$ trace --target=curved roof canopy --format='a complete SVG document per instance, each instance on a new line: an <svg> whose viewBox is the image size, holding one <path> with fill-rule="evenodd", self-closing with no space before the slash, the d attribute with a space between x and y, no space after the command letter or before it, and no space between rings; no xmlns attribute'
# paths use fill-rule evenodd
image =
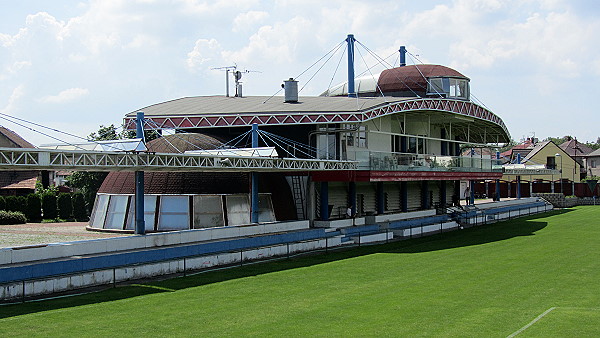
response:
<svg viewBox="0 0 600 338"><path fill-rule="evenodd" d="M434 116L439 119L445 119L458 128L461 124L482 130L483 138L480 143L504 143L509 141L510 136L504 122L496 115L487 109L469 101L434 98L378 97L358 98L336 97L301 97L298 103L285 103L281 97L270 98L265 96L242 97L202 96L200 97L186 97L149 106L127 114L124 121L126 128L135 129L135 120L136 112L141 111L145 113L145 118L152 121L160 129L193 129L223 127L247 127L252 124L267 125L323 124L334 123L359 123L387 115L401 113L421 114Z"/></svg>

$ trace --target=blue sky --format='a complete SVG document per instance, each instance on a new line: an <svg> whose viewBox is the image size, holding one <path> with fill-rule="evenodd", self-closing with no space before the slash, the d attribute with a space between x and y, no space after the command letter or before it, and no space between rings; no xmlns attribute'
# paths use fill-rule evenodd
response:
<svg viewBox="0 0 600 338"><path fill-rule="evenodd" d="M594 103L600 89L600 5L595 1L528 0L386 1L290 1L195 0L16 1L0 0L0 112L82 136L98 129L98 125L121 124L124 114L152 104L185 96L224 95L224 74L211 68L236 64L240 70L254 70L243 77L245 95L271 95L279 91L282 80L296 76L352 33L362 43L393 64L398 46L403 45L423 62L451 66L471 78L471 93L505 121L513 138L573 135L581 141L595 141L600 135L600 118ZM311 71L300 77L301 95L319 95L329 84L342 82L346 71L334 71L340 56L335 56L310 83ZM56 141L0 119L0 124L18 132L35 144L52 143ZM357 74L365 69L363 59L358 55ZM374 64L373 59L362 49L366 64Z"/></svg>

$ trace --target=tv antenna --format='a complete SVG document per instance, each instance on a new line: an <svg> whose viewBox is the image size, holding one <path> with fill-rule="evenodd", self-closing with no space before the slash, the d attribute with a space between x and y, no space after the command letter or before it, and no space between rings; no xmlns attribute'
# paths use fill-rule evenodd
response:
<svg viewBox="0 0 600 338"><path fill-rule="evenodd" d="M235 83L235 88L236 90L235 97L240 97L242 96L240 79L242 78L242 74L245 73L256 72L260 73L260 71L248 70L238 71L236 63L232 66L228 66L211 68L214 70L225 70L226 88L226 97L229 97L229 72L233 75Z"/></svg>

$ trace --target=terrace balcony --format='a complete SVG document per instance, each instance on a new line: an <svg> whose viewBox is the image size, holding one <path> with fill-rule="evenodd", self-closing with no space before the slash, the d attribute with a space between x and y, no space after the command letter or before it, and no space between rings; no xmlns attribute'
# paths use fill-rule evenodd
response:
<svg viewBox="0 0 600 338"><path fill-rule="evenodd" d="M432 171L455 172L502 172L502 166L498 160L486 158L474 157L449 156L425 154L402 153L363 151L348 153L348 160L353 160L358 161L358 170L385 171Z"/></svg>

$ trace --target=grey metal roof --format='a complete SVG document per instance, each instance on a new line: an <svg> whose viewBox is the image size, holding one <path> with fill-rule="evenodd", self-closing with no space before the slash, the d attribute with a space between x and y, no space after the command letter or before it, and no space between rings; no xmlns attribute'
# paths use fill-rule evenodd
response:
<svg viewBox="0 0 600 338"><path fill-rule="evenodd" d="M270 98L266 96L232 97L218 96L198 96L194 97L185 97L148 106L127 114L126 117L135 117L136 112L143 111L146 117L157 116L195 115L218 114L255 113L269 113L312 112L355 112L368 110L387 103L409 100L414 98L382 97L360 98L336 97L323 97L315 96L299 97L299 103L285 103L282 96L277 96Z"/></svg>

